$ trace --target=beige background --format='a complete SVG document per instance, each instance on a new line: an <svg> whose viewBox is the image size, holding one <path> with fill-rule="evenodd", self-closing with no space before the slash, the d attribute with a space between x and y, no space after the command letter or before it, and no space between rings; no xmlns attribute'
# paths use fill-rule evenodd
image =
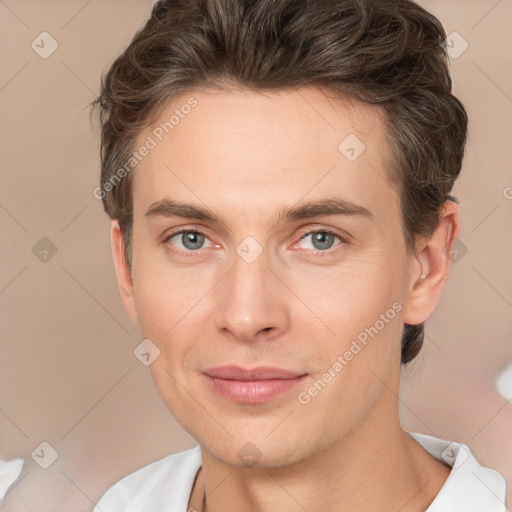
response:
<svg viewBox="0 0 512 512"><path fill-rule="evenodd" d="M148 371L131 353L140 341L119 300L109 245L109 221L92 193L99 180L98 129L90 125L87 105L98 92L99 78L151 12L152 0L53 0L0 0L0 33L2 53L0 72L1 144L0 224L2 232L0 279L1 330L0 389L0 458L24 457L26 461L21 478L5 500L3 511L89 511L107 488L124 475L167 454L193 446L195 442L181 430L160 401ZM494 380L512 359L512 198L510 163L512 159L512 69L510 62L512 5L511 1L434 1L419 2L441 19L448 34L456 30L469 44L466 51L451 63L455 92L467 106L470 118L470 139L463 171L454 191L460 202L462 218L460 240L468 250L454 265L448 287L438 308L427 324L428 340L419 359L403 374L400 409L403 428L468 444L481 463L505 474L510 492L512 487L512 405L492 388ZM30 456L43 440L53 445L59 457L48 469L41 469ZM45 60L30 47L43 30L49 32L60 46ZM32 252L43 237L49 238L58 251L43 262Z"/></svg>

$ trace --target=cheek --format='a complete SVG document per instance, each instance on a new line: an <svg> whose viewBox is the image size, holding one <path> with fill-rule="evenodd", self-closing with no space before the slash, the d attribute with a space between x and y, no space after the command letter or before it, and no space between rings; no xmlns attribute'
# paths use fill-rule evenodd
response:
<svg viewBox="0 0 512 512"><path fill-rule="evenodd" d="M369 411L383 389L383 383L388 381L390 372L399 357L401 347L400 338L402 305L398 286L392 273L376 278L381 273L375 271L356 275L350 272L342 279L326 280L321 292L307 294L308 287L302 288L305 302L317 305L315 312L329 329L323 329L324 334L316 333L312 322L308 338L314 339L317 346L316 352L321 354L317 371L304 389L299 402L305 415L310 414L326 425L325 435L339 436L339 429L348 428L362 420Z"/></svg>
<svg viewBox="0 0 512 512"><path fill-rule="evenodd" d="M335 268L317 268L309 272L299 270L290 278L290 287L303 305L299 304L301 308L309 309L312 320L326 333L324 339L328 340L328 345L339 349L365 329L373 325L385 314L385 320L393 319L397 316L399 305L393 309L393 304L401 302L401 286L397 270L376 257L352 263L348 263Z"/></svg>
<svg viewBox="0 0 512 512"><path fill-rule="evenodd" d="M311 317L311 323L306 325L307 338L315 341L318 365L309 385L314 388L305 388L304 401L311 400L311 408L305 408L321 416L327 411L335 417L362 417L380 392L382 384L399 355L401 347L400 336L402 321L403 300L401 295L400 270L396 262L394 268L383 257L375 258L344 266L338 270L297 276L292 288L296 290L303 303L310 306L314 313Z"/></svg>
<svg viewBox="0 0 512 512"><path fill-rule="evenodd" d="M188 270L174 269L170 273L169 268L161 269L148 263L143 265L143 269L134 276L135 301L140 324L143 334L161 340L170 335L174 329L178 329L187 324L187 317L193 316L200 307L201 298L208 292L210 280L204 275Z"/></svg>

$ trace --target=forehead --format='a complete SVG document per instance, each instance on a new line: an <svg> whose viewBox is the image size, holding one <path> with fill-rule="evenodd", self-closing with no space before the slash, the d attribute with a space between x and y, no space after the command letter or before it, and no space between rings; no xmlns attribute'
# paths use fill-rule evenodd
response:
<svg viewBox="0 0 512 512"><path fill-rule="evenodd" d="M133 171L134 213L166 197L177 198L198 204L204 202L216 210L224 207L237 210L242 216L251 214L245 210L267 211L296 203L302 198L314 200L336 192L339 196L363 205L372 205L383 214L389 213L389 206L397 204L396 192L388 177L386 163L389 158L384 115L379 108L337 97L331 92L312 87L260 92L238 89L228 91L216 89L193 90L175 97L168 103L152 126L140 134L137 147L149 143L152 148Z"/></svg>

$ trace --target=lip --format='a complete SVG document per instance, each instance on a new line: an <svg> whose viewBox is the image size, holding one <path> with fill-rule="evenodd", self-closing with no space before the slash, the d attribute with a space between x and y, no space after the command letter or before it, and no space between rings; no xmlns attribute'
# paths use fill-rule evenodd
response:
<svg viewBox="0 0 512 512"><path fill-rule="evenodd" d="M203 372L213 390L230 400L241 403L257 404L267 402L292 389L305 379L308 374L275 367L260 367L249 369L236 366L223 366L208 369Z"/></svg>

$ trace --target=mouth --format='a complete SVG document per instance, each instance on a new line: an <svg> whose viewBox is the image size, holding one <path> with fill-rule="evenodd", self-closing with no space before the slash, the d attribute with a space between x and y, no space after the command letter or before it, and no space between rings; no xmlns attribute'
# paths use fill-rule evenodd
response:
<svg viewBox="0 0 512 512"><path fill-rule="evenodd" d="M305 380L308 374L280 368L264 367L249 369L233 366L224 366L209 369L203 372L211 388L217 393L234 402L252 404L265 403L291 390Z"/></svg>

